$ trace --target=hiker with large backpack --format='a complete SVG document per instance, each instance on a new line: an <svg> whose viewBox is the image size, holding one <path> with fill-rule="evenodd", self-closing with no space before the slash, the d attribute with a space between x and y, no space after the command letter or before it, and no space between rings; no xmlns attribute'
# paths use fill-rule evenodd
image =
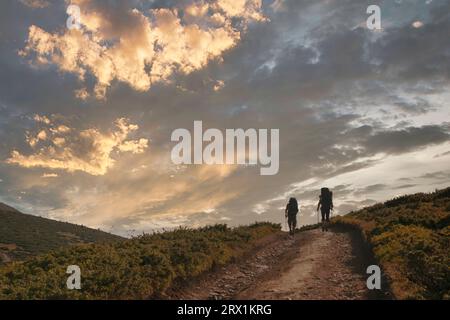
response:
<svg viewBox="0 0 450 320"><path fill-rule="evenodd" d="M320 208L322 219L322 231L328 231L328 225L330 221L330 211L333 210L333 201L332 197L333 195L331 191L327 188L321 188L321 194L319 197L319 202L317 208L318 212Z"/></svg>
<svg viewBox="0 0 450 320"><path fill-rule="evenodd" d="M285 216L288 220L289 229L289 233L290 235L294 235L297 223L297 213L299 212L297 199L293 198L290 198L285 210Z"/></svg>

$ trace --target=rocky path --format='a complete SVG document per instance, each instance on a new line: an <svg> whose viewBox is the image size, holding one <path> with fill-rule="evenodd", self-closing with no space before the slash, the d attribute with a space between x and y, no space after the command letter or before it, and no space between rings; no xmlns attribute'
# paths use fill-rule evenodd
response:
<svg viewBox="0 0 450 320"><path fill-rule="evenodd" d="M343 232L312 230L298 233L293 238L285 234L279 234L264 241L249 255L237 261L199 278L195 282L171 292L167 298L174 299L280 299L284 300L339 299L363 299L380 298L380 294L375 295L367 289L365 270L369 264L367 254L358 241L351 233Z"/></svg>

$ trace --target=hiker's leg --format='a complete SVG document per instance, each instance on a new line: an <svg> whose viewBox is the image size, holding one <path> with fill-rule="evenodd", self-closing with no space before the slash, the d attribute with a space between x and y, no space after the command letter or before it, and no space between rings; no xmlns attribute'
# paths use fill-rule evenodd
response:
<svg viewBox="0 0 450 320"><path fill-rule="evenodd" d="M326 231L328 231L330 221L329 216L330 218L330 210L327 210L326 213Z"/></svg>
<svg viewBox="0 0 450 320"><path fill-rule="evenodd" d="M289 232L291 235L292 233L292 218L290 215L288 218Z"/></svg>
<svg viewBox="0 0 450 320"><path fill-rule="evenodd" d="M323 208L321 208L321 212L322 220L321 225L322 223L322 231L325 231L325 212Z"/></svg>
<svg viewBox="0 0 450 320"><path fill-rule="evenodd" d="M291 231L292 229L292 234L295 234L296 224L296 218L294 215L292 218L292 227Z"/></svg>

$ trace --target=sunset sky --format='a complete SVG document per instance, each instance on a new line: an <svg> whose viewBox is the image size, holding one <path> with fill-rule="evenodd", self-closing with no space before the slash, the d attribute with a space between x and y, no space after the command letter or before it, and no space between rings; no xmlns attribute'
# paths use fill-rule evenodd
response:
<svg viewBox="0 0 450 320"><path fill-rule="evenodd" d="M284 207L289 197L296 196L301 206L300 225L316 221L315 208L320 187L327 186L333 189L337 215L403 194L432 190L450 185L450 0L402 0L380 1L350 0L155 0L110 1L100 0L7 0L0 2L0 201L31 214L81 224L126 236L133 234L182 225L195 226L217 223L236 225L260 221L282 222ZM178 128L192 129L195 120L202 121L205 128L280 129L280 169L276 176L260 176L259 167L231 165L174 165L171 160L171 133ZM368 30L366 7L375 3L381 7L382 30ZM81 9L80 29L68 29L66 9L71 3Z"/></svg>

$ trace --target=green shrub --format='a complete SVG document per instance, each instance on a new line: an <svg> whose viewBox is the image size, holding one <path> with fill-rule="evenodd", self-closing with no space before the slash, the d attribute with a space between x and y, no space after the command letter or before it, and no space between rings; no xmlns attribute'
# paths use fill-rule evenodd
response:
<svg viewBox="0 0 450 320"><path fill-rule="evenodd" d="M450 299L450 213L448 209L450 205L450 187L430 194L421 193L413 195L399 197L381 204L375 205L336 219L333 223L353 226L362 230L365 237L372 247L376 258L390 279L393 293L396 298L403 299Z"/></svg>
<svg viewBox="0 0 450 320"><path fill-rule="evenodd" d="M253 247L258 239L280 231L280 226L267 223L259 223L250 226L231 229L224 225L211 226L195 230L182 228L169 232L141 236L133 239L104 244L85 244L58 250L21 262L15 262L0 269L0 299L144 299L160 295L176 281L197 276L215 266L225 264ZM67 276L66 269L70 265L78 265L82 273L82 290L67 290L66 285Z"/></svg>

